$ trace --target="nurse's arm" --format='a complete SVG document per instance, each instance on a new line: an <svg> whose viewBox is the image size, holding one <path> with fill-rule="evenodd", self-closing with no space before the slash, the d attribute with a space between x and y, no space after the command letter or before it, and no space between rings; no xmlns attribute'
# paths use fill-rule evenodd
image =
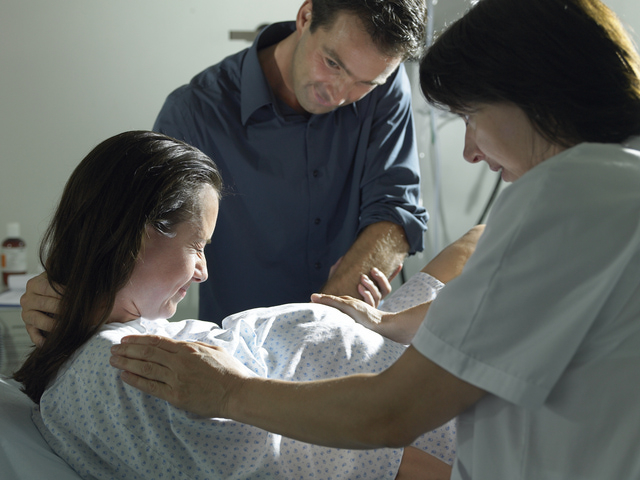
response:
<svg viewBox="0 0 640 480"><path fill-rule="evenodd" d="M249 379L241 384L225 404L225 416L277 433L311 443L340 448L404 447L410 444L420 435L440 426L464 411L483 397L487 393L455 377L429 360L411 346L391 368L381 374L361 375L323 381L300 384L260 379Z"/></svg>
<svg viewBox="0 0 640 480"><path fill-rule="evenodd" d="M484 396L484 391L455 377L410 346L395 364L382 373L350 376L337 379L309 382L291 382L251 377L236 360L221 349L200 344L174 341L166 338L138 336L126 338L123 344L114 349L113 365L127 371L121 376L126 383L165 400L178 407L206 417L228 418L306 442L340 448L402 447L409 444L420 435L437 427L464 411Z"/></svg>

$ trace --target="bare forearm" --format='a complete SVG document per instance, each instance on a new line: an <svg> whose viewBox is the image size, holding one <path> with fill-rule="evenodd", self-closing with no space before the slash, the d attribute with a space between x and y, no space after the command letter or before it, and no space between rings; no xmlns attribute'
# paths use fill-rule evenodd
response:
<svg viewBox="0 0 640 480"><path fill-rule="evenodd" d="M406 345L410 344L428 312L431 302L420 304L400 312L385 314L384 319L378 326L369 328L386 337L396 342L401 343Z"/></svg>
<svg viewBox="0 0 640 480"><path fill-rule="evenodd" d="M410 346L396 364L380 374L356 375L335 379L305 383L295 383L257 378L247 379L227 397L224 416L302 441L338 448L352 448L401 447L409 444L422 433L436 428L466 409L485 393L459 380L428 360Z"/></svg>
<svg viewBox="0 0 640 480"><path fill-rule="evenodd" d="M372 224L365 228L345 255L334 273L322 289L322 293L326 293L334 295L349 295L355 298L360 298L357 289L362 274L368 274L374 266L388 277L402 264L409 250L409 246L403 228L391 222L384 221Z"/></svg>
<svg viewBox="0 0 640 480"><path fill-rule="evenodd" d="M471 229L460 238L445 248L421 270L443 283L447 283L461 274L464 266L475 250L477 244L484 230L484 225L477 225Z"/></svg>
<svg viewBox="0 0 640 480"><path fill-rule="evenodd" d="M375 387L376 379L371 375L358 375L343 378L312 382L296 383L258 378L246 379L236 395L230 400L228 417L276 433L310 443L337 448L361 449L392 446L390 439L392 434L381 427L386 423L393 423L385 419L384 398L372 398L371 392L381 391Z"/></svg>
<svg viewBox="0 0 640 480"><path fill-rule="evenodd" d="M420 354L414 347L410 346L393 365L381 373L357 375L322 381L298 383L256 377L222 348L195 342L182 342L156 336L133 336L123 338L122 343L112 347L111 365L122 370L121 380L143 391L163 399L178 407L205 417L223 417L249 424L302 441L340 448L398 447L408 445L421 434L442 425L482 397L484 392L456 378Z"/></svg>

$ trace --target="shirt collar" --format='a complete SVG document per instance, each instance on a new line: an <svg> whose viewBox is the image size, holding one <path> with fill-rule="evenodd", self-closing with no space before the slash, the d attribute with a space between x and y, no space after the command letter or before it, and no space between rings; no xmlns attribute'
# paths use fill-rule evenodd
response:
<svg viewBox="0 0 640 480"><path fill-rule="evenodd" d="M260 32L247 52L242 64L241 83L240 89L241 97L241 119L244 126L251 115L263 106L272 105L275 110L276 99L266 79L261 67L258 56L258 50L267 46L272 45L282 40L295 31L297 25L292 21L275 23L268 26ZM347 107L339 108L352 108L357 115L357 104L353 103Z"/></svg>
<svg viewBox="0 0 640 480"><path fill-rule="evenodd" d="M273 24L267 27L260 32L249 49L243 61L241 81L241 112L243 125L244 125L254 112L263 106L273 104L275 101L274 95L265 77L260 64L258 56L258 49L277 43L295 31L295 22L282 22Z"/></svg>

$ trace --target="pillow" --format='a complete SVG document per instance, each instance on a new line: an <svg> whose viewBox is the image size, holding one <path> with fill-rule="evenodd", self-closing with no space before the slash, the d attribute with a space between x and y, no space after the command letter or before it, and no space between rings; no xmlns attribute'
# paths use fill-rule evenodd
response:
<svg viewBox="0 0 640 480"><path fill-rule="evenodd" d="M0 375L0 438L0 470L3 480L19 480L29 478L52 478L63 480L80 478L61 458L57 456L44 440L30 418L34 404L26 395L22 393L17 382L4 376Z"/></svg>

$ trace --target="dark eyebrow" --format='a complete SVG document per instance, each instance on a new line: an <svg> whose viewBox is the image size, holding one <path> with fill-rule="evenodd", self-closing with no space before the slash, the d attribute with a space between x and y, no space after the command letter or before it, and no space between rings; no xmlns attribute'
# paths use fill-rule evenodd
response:
<svg viewBox="0 0 640 480"><path fill-rule="evenodd" d="M337 54L334 50L330 48L325 49L327 55L331 57L333 61L339 65L349 76L353 76L350 70L346 67ZM361 83L373 86L379 86L385 83L384 82L380 83L375 81L361 81Z"/></svg>

